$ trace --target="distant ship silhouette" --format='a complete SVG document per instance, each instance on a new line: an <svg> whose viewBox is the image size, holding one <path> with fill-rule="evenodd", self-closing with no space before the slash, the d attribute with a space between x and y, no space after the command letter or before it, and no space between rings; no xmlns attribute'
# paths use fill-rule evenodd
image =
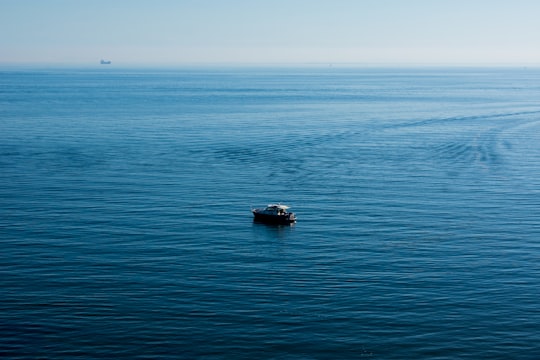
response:
<svg viewBox="0 0 540 360"><path fill-rule="evenodd" d="M100 64L103 65L107 65L111 64L111 61L108 61L101 59Z"/></svg>

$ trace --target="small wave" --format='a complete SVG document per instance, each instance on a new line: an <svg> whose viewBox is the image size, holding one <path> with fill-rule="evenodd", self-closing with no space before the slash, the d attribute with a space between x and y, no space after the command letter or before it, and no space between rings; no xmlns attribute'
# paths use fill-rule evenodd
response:
<svg viewBox="0 0 540 360"><path fill-rule="evenodd" d="M514 111L505 113L430 119L407 124L397 125L403 127L425 127L432 134L437 132L438 136L433 136L426 141L436 143L428 147L429 157L433 158L449 167L470 166L477 166L485 169L494 170L505 164L507 156L513 149L512 141L505 134L528 123L535 122L540 111L535 110L531 111Z"/></svg>
<svg viewBox="0 0 540 360"><path fill-rule="evenodd" d="M528 111L518 111L502 113L486 114L473 115L457 116L438 118L433 118L410 122L389 125L385 128L399 128L418 127L460 122L474 122L479 120L483 120L498 119L510 117L516 117L528 115L535 115L540 114L540 110L532 110Z"/></svg>
<svg viewBox="0 0 540 360"><path fill-rule="evenodd" d="M498 141L498 131L490 133L481 134L473 138L464 138L459 141L453 141L439 145L434 147L432 154L438 160L448 164L463 166L479 166L493 170L504 163L504 152L509 148Z"/></svg>

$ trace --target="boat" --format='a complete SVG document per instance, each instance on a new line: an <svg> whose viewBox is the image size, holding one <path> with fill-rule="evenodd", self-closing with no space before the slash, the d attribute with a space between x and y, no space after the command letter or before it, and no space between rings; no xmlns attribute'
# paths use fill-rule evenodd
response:
<svg viewBox="0 0 540 360"><path fill-rule="evenodd" d="M111 63L111 61L107 60L105 60L101 59L100 64L103 65L110 65Z"/></svg>
<svg viewBox="0 0 540 360"><path fill-rule="evenodd" d="M260 208L251 210L254 216L254 221L275 224L290 224L296 222L296 217L294 213L287 210L291 207L286 205L278 204L270 204L265 208Z"/></svg>

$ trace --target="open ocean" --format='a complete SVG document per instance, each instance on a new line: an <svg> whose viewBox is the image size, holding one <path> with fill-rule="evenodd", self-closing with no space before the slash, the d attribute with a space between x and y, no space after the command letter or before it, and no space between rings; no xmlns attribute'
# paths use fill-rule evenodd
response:
<svg viewBox="0 0 540 360"><path fill-rule="evenodd" d="M113 65L90 69L2 68L0 74L0 358L10 359L540 359L540 68L424 68L392 69L320 67L270 69L260 68L118 69ZM290 205L300 220L293 226L270 226L253 222L250 208L278 202Z"/></svg>

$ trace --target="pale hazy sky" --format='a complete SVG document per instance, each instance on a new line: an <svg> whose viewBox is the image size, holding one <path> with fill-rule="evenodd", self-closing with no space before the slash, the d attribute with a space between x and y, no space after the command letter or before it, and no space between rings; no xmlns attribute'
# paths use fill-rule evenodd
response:
<svg viewBox="0 0 540 360"><path fill-rule="evenodd" d="M101 58L113 60L113 64L135 65L139 64L158 65L224 63L254 64L307 63L409 64L509 64L540 65L540 0L265 0L0 0L0 63L96 64Z"/></svg>

